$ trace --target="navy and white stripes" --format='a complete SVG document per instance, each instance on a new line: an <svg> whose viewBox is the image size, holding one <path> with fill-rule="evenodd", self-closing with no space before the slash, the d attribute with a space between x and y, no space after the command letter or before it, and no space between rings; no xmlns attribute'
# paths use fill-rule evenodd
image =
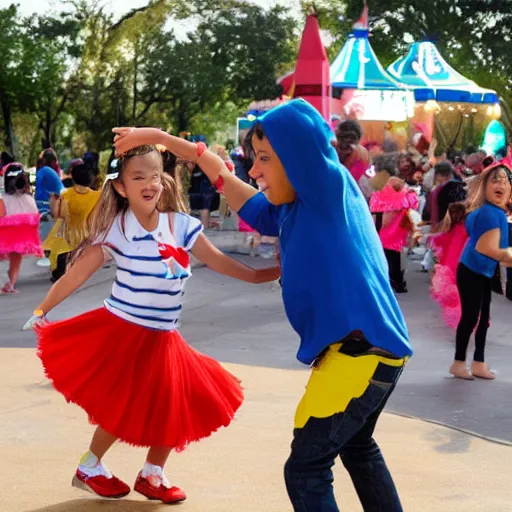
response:
<svg viewBox="0 0 512 512"><path fill-rule="evenodd" d="M197 219L181 213L175 213L173 223L175 238L171 232L169 225L169 214L160 213L157 229L149 233L143 229L132 212L128 210L123 221L118 217L104 241L107 250L115 260L117 265L117 275L113 284L111 296L105 300L105 307L114 314L131 322L150 328L162 330L171 330L177 327L181 310L184 285L191 273L188 268L188 275L178 278L169 275L167 266L160 256L158 249L158 241L191 250L202 230L202 225Z"/></svg>

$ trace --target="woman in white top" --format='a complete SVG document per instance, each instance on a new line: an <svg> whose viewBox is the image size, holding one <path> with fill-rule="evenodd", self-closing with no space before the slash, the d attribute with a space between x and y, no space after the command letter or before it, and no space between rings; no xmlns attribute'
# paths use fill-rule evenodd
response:
<svg viewBox="0 0 512 512"><path fill-rule="evenodd" d="M70 269L51 289L24 328L36 325L40 356L47 375L66 399L80 405L98 425L88 451L82 458L73 480L74 485L104 497L118 498L130 493L130 487L112 475L102 462L102 457L117 438L132 445L150 447L145 465L136 480L134 489L148 498L171 504L187 498L182 490L169 484L162 470L172 449L183 450L189 443L206 437L232 420L243 399L240 382L216 361L196 351L185 342L177 330L185 283L191 274L187 251L216 271L249 282L273 281L279 274L278 268L256 271L225 255L211 244L202 232L201 222L187 215L174 179L163 172L162 157L154 146L142 146L120 156L115 179L106 181L98 204L91 214L89 236L78 248ZM77 289L111 257L117 263L117 272L111 295L105 300L104 307L61 322L47 323L44 316ZM167 260L159 253L163 243L181 256Z"/></svg>
<svg viewBox="0 0 512 512"><path fill-rule="evenodd" d="M17 293L15 286L18 278L23 257L29 255L42 256L41 242L39 235L39 215L35 201L31 194L28 173L26 173L22 165L18 163L12 163L5 166L4 180L5 190L4 195L0 197L0 259L9 258L9 269L6 283L0 290L1 295Z"/></svg>

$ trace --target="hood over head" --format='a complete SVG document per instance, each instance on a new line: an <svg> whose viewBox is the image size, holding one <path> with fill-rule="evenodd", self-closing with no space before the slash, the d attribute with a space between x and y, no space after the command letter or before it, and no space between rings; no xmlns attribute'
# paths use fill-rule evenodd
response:
<svg viewBox="0 0 512 512"><path fill-rule="evenodd" d="M296 192L299 199L306 199L309 194L315 193L314 189L309 186L311 180L335 180L337 175L343 172L349 173L340 163L335 149L332 145L335 135L331 128L316 109L303 99L295 99L273 109L256 120L261 126L272 147L282 163L288 178Z"/></svg>

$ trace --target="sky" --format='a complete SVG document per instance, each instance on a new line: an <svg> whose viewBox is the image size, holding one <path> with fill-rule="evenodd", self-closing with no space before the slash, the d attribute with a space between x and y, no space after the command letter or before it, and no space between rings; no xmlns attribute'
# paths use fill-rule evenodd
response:
<svg viewBox="0 0 512 512"><path fill-rule="evenodd" d="M16 3L20 5L21 9L24 14L39 13L43 12L48 9L57 8L64 3L60 0L0 0L0 7L7 7L12 3ZM113 12L117 15L121 15L134 8L140 7L146 4L148 0L104 0L104 4ZM252 2L265 7L271 6L277 3L282 5L289 6L293 5L297 11L299 0L251 0Z"/></svg>

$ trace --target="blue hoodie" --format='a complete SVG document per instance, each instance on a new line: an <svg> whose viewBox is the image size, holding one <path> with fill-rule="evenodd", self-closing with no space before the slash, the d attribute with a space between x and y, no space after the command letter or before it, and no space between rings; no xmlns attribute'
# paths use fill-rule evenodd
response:
<svg viewBox="0 0 512 512"><path fill-rule="evenodd" d="M387 261L366 201L348 170L340 164L336 151L332 146L333 131L316 110L304 100L294 100L268 112L257 120L282 163L298 198L291 204L273 206L262 193L258 193L246 202L239 212L244 221L263 235L279 236L282 268L282 287L285 310L291 325L301 338L297 358L308 365L329 345L342 339L353 331L362 330L369 342L400 357L412 356L406 324L389 282Z"/></svg>

